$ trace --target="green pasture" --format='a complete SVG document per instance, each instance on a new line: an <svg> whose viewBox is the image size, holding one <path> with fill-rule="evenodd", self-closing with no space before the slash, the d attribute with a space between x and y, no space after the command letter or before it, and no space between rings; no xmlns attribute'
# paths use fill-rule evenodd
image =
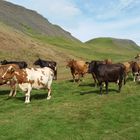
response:
<svg viewBox="0 0 140 140"><path fill-rule="evenodd" d="M51 100L46 100L47 95L45 90L33 90L31 96L31 104L24 104L24 95L19 89L16 98L8 98L9 88L4 86L0 87L0 140L115 140L139 140L140 138L140 84L133 83L132 79L128 79L126 85L122 87L121 93L117 93L118 86L114 83L109 84L109 93L107 96L104 91L103 95L99 95L99 88L93 86L93 79L89 76L84 77L84 81L82 81L78 87L78 83L73 83L70 79L59 82L54 81L52 87L52 96Z"/></svg>

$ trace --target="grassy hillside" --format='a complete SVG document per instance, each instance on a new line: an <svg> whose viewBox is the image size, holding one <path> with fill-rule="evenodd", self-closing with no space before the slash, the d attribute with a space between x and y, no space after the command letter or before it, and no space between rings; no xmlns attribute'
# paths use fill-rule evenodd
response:
<svg viewBox="0 0 140 140"><path fill-rule="evenodd" d="M86 44L92 48L95 52L94 52L97 57L102 58L106 57L106 58L110 57L111 58L115 61L118 61L129 60L133 59L136 54L140 52L140 48L136 43L131 40L123 39L107 38L95 38L97 39L93 39L86 42ZM102 57L101 55L102 53Z"/></svg>
<svg viewBox="0 0 140 140"><path fill-rule="evenodd" d="M35 11L27 9L21 6L16 5L6 1L1 0L3 1L0 1L0 21L4 22L4 23L13 27L25 33L26 33L26 29L31 29L35 32L49 36L53 36L64 37L73 40L77 40L77 39L73 37L70 33L66 31L59 26L51 23L45 18L41 15L39 14Z"/></svg>

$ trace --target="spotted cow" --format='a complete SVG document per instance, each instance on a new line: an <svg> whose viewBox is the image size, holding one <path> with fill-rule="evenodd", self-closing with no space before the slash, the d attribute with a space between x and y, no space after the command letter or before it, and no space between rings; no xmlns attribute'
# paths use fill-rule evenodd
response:
<svg viewBox="0 0 140 140"><path fill-rule="evenodd" d="M47 99L49 100L51 97L51 86L54 74L53 70L47 67L41 68L30 68L22 69L16 68L11 65L5 70L5 71L2 76L2 79L5 80L9 80L14 79L19 86L21 90L25 92L25 103L29 103L30 101L30 97L31 91L34 87L36 89L47 88L48 90L48 94Z"/></svg>

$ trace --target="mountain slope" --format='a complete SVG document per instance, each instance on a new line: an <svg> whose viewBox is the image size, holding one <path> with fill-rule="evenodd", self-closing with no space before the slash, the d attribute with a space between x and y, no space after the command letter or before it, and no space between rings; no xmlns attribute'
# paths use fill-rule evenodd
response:
<svg viewBox="0 0 140 140"><path fill-rule="evenodd" d="M136 53L140 52L140 48L134 41L125 39L108 38L107 37L105 38L100 38L92 39L84 43L87 45L91 48L94 49L96 56L101 57L108 57L113 58L119 60L123 59L123 57L128 58L126 59L130 58L131 59L133 55L138 54ZM102 56L99 55L102 54Z"/></svg>
<svg viewBox="0 0 140 140"><path fill-rule="evenodd" d="M9 2L4 1L0 1L0 21L4 22L4 23L9 25L17 29L26 33L26 31L31 30L36 33L43 34L48 36L52 36L63 37L74 40L78 40L77 39L73 37L70 33L64 30L60 27L56 25L51 24L48 20L36 12L25 8L11 3Z"/></svg>

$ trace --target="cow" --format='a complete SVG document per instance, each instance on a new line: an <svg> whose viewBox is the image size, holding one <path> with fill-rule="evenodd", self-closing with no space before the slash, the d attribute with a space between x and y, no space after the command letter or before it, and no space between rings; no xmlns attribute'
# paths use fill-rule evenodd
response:
<svg viewBox="0 0 140 140"><path fill-rule="evenodd" d="M113 82L118 83L119 87L119 93L121 90L122 84L123 78L124 80L124 85L125 83L125 69L124 65L120 64L104 64L100 63L97 61L93 61L90 63L89 64L88 72L90 73L94 73L98 81L100 88L100 94L102 94L102 85L103 87L102 83L105 82L106 92L107 95L108 93L108 84L109 82Z"/></svg>
<svg viewBox="0 0 140 140"><path fill-rule="evenodd" d="M110 59L107 59L103 60L92 60L91 62L87 62L85 63L89 65L89 63L91 63L95 61L96 61L97 64L112 64L112 60ZM96 77L95 73L91 72L93 73L91 73L94 80L94 84L96 87L97 83Z"/></svg>
<svg viewBox="0 0 140 140"><path fill-rule="evenodd" d="M131 62L132 64L131 60L130 62L122 62L122 63L125 67L126 74L128 75L128 73L132 72Z"/></svg>
<svg viewBox="0 0 140 140"><path fill-rule="evenodd" d="M9 81L5 79L2 78L3 73L6 71L9 66L13 66L15 68L19 68L19 66L15 64L8 64L6 65L1 65L0 68L0 85L9 85L11 89L10 93L9 94L10 98L12 96L16 96L16 87L17 89L16 81L13 79L12 79Z"/></svg>
<svg viewBox="0 0 140 140"><path fill-rule="evenodd" d="M140 74L139 72L136 76L136 82L139 82L140 84Z"/></svg>
<svg viewBox="0 0 140 140"><path fill-rule="evenodd" d="M136 81L136 77L139 75L140 71L140 66L137 62L133 62L131 65L132 69L133 79L134 83Z"/></svg>
<svg viewBox="0 0 140 140"><path fill-rule="evenodd" d="M79 82L81 77L83 77L88 71L88 66L85 61L80 60L78 61L73 59L69 59L71 60L67 61L67 63L66 67L69 67L70 68L73 79L73 82L75 82L76 80L76 75L78 75L78 80L77 80Z"/></svg>
<svg viewBox="0 0 140 140"><path fill-rule="evenodd" d="M137 59L140 59L140 54L138 54L133 58Z"/></svg>
<svg viewBox="0 0 140 140"><path fill-rule="evenodd" d="M48 90L48 94L47 99L49 100L51 97L51 86L54 75L54 74L53 70L47 67L41 68L28 68L22 69L16 68L11 65L12 66L9 66L3 74L2 77L3 80L10 80L14 79L19 86L22 91L25 92L25 103L30 103L30 97L31 91L34 87L36 89L47 88Z"/></svg>
<svg viewBox="0 0 140 140"><path fill-rule="evenodd" d="M3 60L2 62L1 60L1 65L12 64L17 64L18 65L20 69L27 68L28 65L27 64L25 61L11 61Z"/></svg>
<svg viewBox="0 0 140 140"><path fill-rule="evenodd" d="M39 58L40 59L38 59L32 64L37 65L39 65L42 69L44 67L48 67L52 69L54 72L54 80L57 80L57 63L54 61L49 61L43 60Z"/></svg>

